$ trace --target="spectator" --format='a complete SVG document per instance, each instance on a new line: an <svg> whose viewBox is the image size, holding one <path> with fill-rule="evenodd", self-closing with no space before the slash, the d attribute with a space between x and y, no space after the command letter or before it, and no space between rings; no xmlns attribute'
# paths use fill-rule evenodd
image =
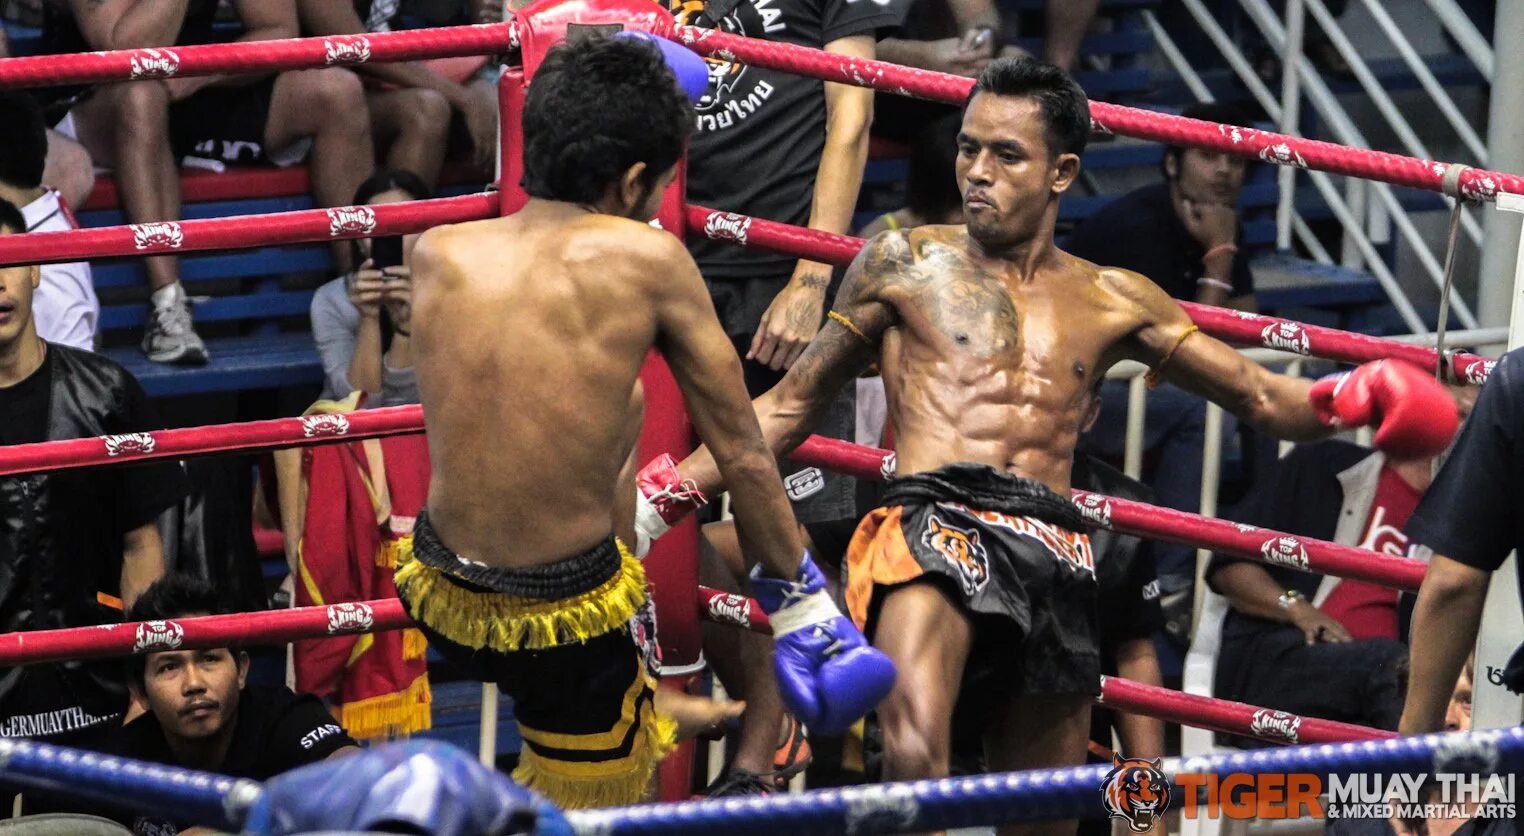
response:
<svg viewBox="0 0 1524 836"><path fill-rule="evenodd" d="M139 716L115 730L98 749L112 755L261 781L306 764L356 753L360 748L315 696L296 694L284 686L246 684L251 658L239 647L199 649L170 649L127 660L128 687ZM164 621L232 612L214 584L173 573L152 584L128 611L130 621ZM135 833L146 834L176 833L186 825L138 818L133 823ZM173 819L175 811L165 810L166 818Z"/></svg>
<svg viewBox="0 0 1524 836"><path fill-rule="evenodd" d="M323 206L340 205L373 167L369 119L358 78L345 68L330 68L255 76L172 77L85 88L51 88L59 108L68 107L58 129L79 139L95 159L115 167L126 216L134 223L174 221L180 218L180 189L176 161L194 157L202 166L215 168L234 163L292 166L311 153L312 195ZM53 53L206 43L215 40L216 0L173 3L126 0L67 0L63 9L50 5L44 37ZM205 345L193 328L187 298L174 256L152 256L145 261L152 292L149 320L141 348L151 361L200 365L208 360ZM290 4L235 0L246 41L296 37L298 24ZM349 269L347 247L334 249L341 269Z"/></svg>
<svg viewBox="0 0 1524 836"><path fill-rule="evenodd" d="M1166 147L1161 168L1165 180L1128 193L1077 226L1064 248L1080 258L1137 272L1153 280L1174 298L1253 310L1252 279L1246 260L1237 255L1241 228L1236 206L1248 168L1242 158L1197 149ZM1156 457L1148 480L1162 505L1185 512L1199 509L1206 406L1203 400L1176 387L1164 385L1151 392L1146 402L1144 450ZM1101 418L1085 440L1086 450L1104 457L1118 459L1124 452L1128 389L1126 381L1111 381L1103 386ZM1195 576L1195 549L1165 544L1157 552L1161 584L1166 598L1190 588ZM1187 107L1183 116L1243 125L1245 114L1231 105L1209 104ZM1237 421L1225 413L1223 438L1233 437Z"/></svg>
<svg viewBox="0 0 1524 836"><path fill-rule="evenodd" d="M52 232L75 229L77 225L67 203L56 190L43 185L49 141L41 112L34 99L24 93L0 93L0 169L0 198L20 207L29 232ZM91 268L87 261L42 265L40 284L33 298L33 311L39 337L46 341L86 351L94 350L99 310Z"/></svg>
<svg viewBox="0 0 1524 836"><path fill-rule="evenodd" d="M122 604L130 605L163 570L162 546L155 519L184 495L184 478L177 463L0 477L0 519L6 521L0 539L0 632L91 626L119 621ZM123 368L101 355L46 343L38 337L32 311L33 294L41 279L37 266L0 267L0 445L110 435L129 448L142 442L137 435L156 426L141 387ZM0 670L0 737L34 737L78 744L119 718L125 699L119 664L71 662ZM0 200L0 230L13 235L26 228L19 209Z"/></svg>
<svg viewBox="0 0 1524 836"><path fill-rule="evenodd" d="M687 170L687 199L694 203L836 233L849 232L866 161L873 100L870 90L714 58L709 60L709 92L697 103L697 130L692 137ZM748 390L754 397L774 386L802 352L823 321L832 272L831 265L767 254L693 236L689 246L707 283L722 324L741 356ZM778 0L764 8L748 4L669 0L676 23L817 48L849 57L874 58L877 35L896 26L902 13L882 3L841 0ZM800 523L839 522L855 518L855 479L804 467L784 476ZM849 389L830 408L818 431L837 438L852 438L855 419L852 393Z"/></svg>
<svg viewBox="0 0 1524 836"><path fill-rule="evenodd" d="M497 100L494 75L486 58L463 57L429 61L362 64L355 68L367 81L366 97L376 140L389 149L384 161L388 168L411 171L433 187L437 182L449 138L452 114L459 114L469 135L476 165L489 171L497 151ZM340 3L333 0L296 0L304 35L344 35L391 31L399 27L402 10L401 0L354 0Z"/></svg>
<svg viewBox="0 0 1524 836"><path fill-rule="evenodd" d="M954 170L958 152L956 139L961 126L961 118L953 113L921 126L912 140L906 185L906 206L880 216L857 233L860 238L869 238L887 229L904 229L931 224L963 224L962 196L959 190Z"/></svg>
<svg viewBox="0 0 1524 836"><path fill-rule="evenodd" d="M310 313L313 333L325 372L324 399L343 399L356 390L371 395L372 405L388 406L419 402L411 348L411 276L408 263L416 235L354 240L354 259L360 262L359 269L322 285L314 295ZM354 205L377 205L429 198L430 192L420 178L404 170L378 172L361 184L354 196Z"/></svg>
<svg viewBox="0 0 1524 836"><path fill-rule="evenodd" d="M47 138L47 155L42 180L56 190L66 207L81 207L93 191L95 181L94 164L86 150L76 141L49 127L46 132ZM4 27L0 25L0 58L11 57L11 50L8 37Z"/></svg>
<svg viewBox="0 0 1524 836"><path fill-rule="evenodd" d="M1407 651L1400 639L1397 590L1363 581L1342 579L1217 554L1208 569L1207 583L1227 597L1232 609L1224 620L1214 690L1217 697L1318 717L1395 730L1401 710L1400 670ZM1299 446L1253 487L1233 517L1243 523L1310 536L1401 557L1409 551L1403 529L1431 480L1433 459L1401 460L1339 440Z"/></svg>
<svg viewBox="0 0 1524 836"><path fill-rule="evenodd" d="M1514 549L1524 553L1524 528L1519 525L1519 510L1524 501L1524 443L1519 438L1524 426L1524 348L1506 353L1493 369L1434 484L1410 519L1407 530L1420 555L1427 556L1428 570L1417 596L1411 630L1410 683L1399 731L1408 735L1440 730L1444 727L1447 696L1464 660L1474 647L1490 579ZM1524 649L1522 645L1505 666L1501 682L1516 693L1524 691ZM1519 573L1524 577L1524 561L1518 561Z"/></svg>

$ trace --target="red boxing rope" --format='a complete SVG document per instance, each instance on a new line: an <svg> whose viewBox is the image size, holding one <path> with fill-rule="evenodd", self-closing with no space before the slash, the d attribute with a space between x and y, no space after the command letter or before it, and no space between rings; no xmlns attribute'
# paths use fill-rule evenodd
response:
<svg viewBox="0 0 1524 836"><path fill-rule="evenodd" d="M1440 360L1437 349L1287 320L1187 302L1179 303L1202 330L1212 336L1234 344L1259 346L1325 359L1356 363L1387 358L1401 358L1434 372ZM833 264L849 264L866 242L862 239L691 205L685 208L689 228L712 239L732 242L738 245ZM1471 353L1451 353L1449 378L1456 382L1482 385L1497 361Z"/></svg>
<svg viewBox="0 0 1524 836"><path fill-rule="evenodd" d="M1102 692L1095 704L1123 711L1199 728L1286 744L1309 744L1383 740L1397 737L1397 733L1358 725L1298 715L1236 702L1175 691L1115 677L1102 677Z"/></svg>
<svg viewBox="0 0 1524 836"><path fill-rule="evenodd" d="M1115 677L1101 677L1101 695L1095 699L1097 704L1132 714L1285 744L1307 744L1386 739L1397 736L1392 732L1351 724L1301 716L1242 703L1186 693ZM707 620L771 635L767 617L753 598L700 586L698 592L700 611Z"/></svg>
<svg viewBox="0 0 1524 836"><path fill-rule="evenodd" d="M1074 490L1075 503L1083 515L1094 524L1120 532L1209 549L1300 570L1358 579L1408 591L1417 591L1426 571L1426 564L1416 560L1394 557L1350 546L1243 525L1138 502ZM795 462L822 467L867 479L880 479L893 468L891 452L830 438L811 436L788 457Z"/></svg>
<svg viewBox="0 0 1524 836"><path fill-rule="evenodd" d="M1092 100L1090 108L1096 130L1196 148L1214 150L1275 164L1307 168L1454 195L1473 201L1494 201L1499 191L1524 195L1524 176L1460 166L1454 192L1445 187L1448 164L1247 128L1213 123ZM965 101L974 83L972 79L902 66L881 61L855 58L790 44L749 38L710 29L674 27L673 37L701 54L832 81L959 105Z"/></svg>
<svg viewBox="0 0 1524 836"><path fill-rule="evenodd" d="M436 58L501 54L516 46L516 28L512 22L422 29L373 34L299 38L20 57L0 60L0 87L5 89L223 74L245 74L321 68L328 66L409 61Z"/></svg>
<svg viewBox="0 0 1524 836"><path fill-rule="evenodd" d="M109 257L248 248L420 232L436 226L497 217L499 194L491 192L372 206L354 206L170 222L158 222L18 235L0 236L0 264L33 264L63 262Z"/></svg>
<svg viewBox="0 0 1524 836"><path fill-rule="evenodd" d="M163 459L176 459L209 454L334 443L421 432L425 423L422 408L417 404L362 410L339 414L326 414L86 438L0 446L0 476Z"/></svg>
<svg viewBox="0 0 1524 836"><path fill-rule="evenodd" d="M410 627L414 624L397 598L373 601L199 617L0 634L0 667L122 656L167 650L274 644L346 634L382 632Z"/></svg>

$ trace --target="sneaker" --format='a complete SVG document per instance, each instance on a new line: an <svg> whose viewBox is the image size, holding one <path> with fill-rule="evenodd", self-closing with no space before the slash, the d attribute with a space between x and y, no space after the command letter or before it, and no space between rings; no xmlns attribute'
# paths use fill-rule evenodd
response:
<svg viewBox="0 0 1524 836"><path fill-rule="evenodd" d="M181 284L177 282L155 292L152 297L148 320L141 348L150 361L161 363L185 365L204 365L208 360L208 353L202 340L193 329L189 301Z"/></svg>
<svg viewBox="0 0 1524 836"><path fill-rule="evenodd" d="M812 763L812 751L805 733L804 727L790 714L785 714L782 738L775 753L773 764L774 770L771 777L782 786L786 786L788 780L805 770Z"/></svg>
<svg viewBox="0 0 1524 836"><path fill-rule="evenodd" d="M710 798L763 795L768 795L777 791L773 783L763 776L745 770L729 769L724 772L707 788L705 795Z"/></svg>

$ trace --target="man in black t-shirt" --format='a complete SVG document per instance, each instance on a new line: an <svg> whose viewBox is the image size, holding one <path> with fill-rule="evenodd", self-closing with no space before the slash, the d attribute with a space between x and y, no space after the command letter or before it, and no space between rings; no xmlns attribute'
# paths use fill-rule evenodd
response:
<svg viewBox="0 0 1524 836"><path fill-rule="evenodd" d="M1524 550L1524 398L1524 348L1504 354L1493 369L1455 443L1452 452L1407 524L1406 534L1428 557L1428 569L1417 597L1410 632L1410 675L1408 691L1399 730L1403 735L1443 730L1447 701L1463 663L1474 647L1490 579L1512 550ZM1516 692L1524 690L1524 648L1520 648L1506 666L1502 683Z"/></svg>
<svg viewBox="0 0 1524 836"><path fill-rule="evenodd" d="M155 521L162 511L178 502L186 490L180 465L167 463L0 477L0 632L79 627L120 621L122 600L129 604L163 571L163 549ZM38 267L0 267L0 445L110 435L119 447L130 450L145 444L143 432L156 426L141 387L124 369L103 356L41 341L37 334L30 302L39 281ZM119 666L109 662L72 662L0 669L0 737L28 737L75 744L119 717L126 697ZM0 230L12 235L26 228L15 206L0 200Z"/></svg>
<svg viewBox="0 0 1524 836"><path fill-rule="evenodd" d="M697 121L688 156L687 199L696 204L835 233L849 233L866 160L874 97L869 89L810 79L796 74L710 58L708 94L695 106ZM824 320L832 271L830 265L750 250L697 233L689 237L690 248L714 299L719 317L743 361L747 387L754 397L774 386L802 352ZM665 0L677 23L815 48L852 57L874 58L876 38L893 30L904 15L906 0ZM783 475L799 521L807 525L855 519L855 480L808 466ZM833 404L816 431L833 437L851 439L855 421L855 400L849 387ZM729 236L745 243L745 229ZM723 218L712 222L725 229Z"/></svg>
<svg viewBox="0 0 1524 836"><path fill-rule="evenodd" d="M250 662L247 652L234 648L159 651L129 660L129 685L135 706L144 713L118 729L98 748L109 754L261 781L310 763L359 751L358 746L315 696L296 694L284 686L245 685ZM229 613L216 586L184 575L169 575L150 586L129 612L129 620L170 622L178 618ZM179 825L139 817L131 822L137 834L175 834ZM165 817L173 819L174 810L165 810Z"/></svg>

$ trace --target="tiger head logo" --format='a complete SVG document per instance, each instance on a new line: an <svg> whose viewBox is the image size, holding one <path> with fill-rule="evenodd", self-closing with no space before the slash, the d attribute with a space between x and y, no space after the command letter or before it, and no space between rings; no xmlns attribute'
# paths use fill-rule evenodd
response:
<svg viewBox="0 0 1524 836"><path fill-rule="evenodd" d="M984 587L989 579L989 564L987 552L982 544L978 530L960 528L947 524L936 513L928 514L927 527L922 537L923 545L939 554L952 566L957 569L965 594L972 596Z"/></svg>
<svg viewBox="0 0 1524 836"><path fill-rule="evenodd" d="M1109 817L1125 820L1133 833L1147 832L1167 811L1170 800L1170 785L1161 768L1162 759L1147 760L1139 758L1124 758L1114 754L1112 767L1103 780L1101 788L1104 806Z"/></svg>
<svg viewBox="0 0 1524 836"><path fill-rule="evenodd" d="M668 0L668 6L677 26L690 26L715 29L726 33L745 35L745 28L737 12L727 14L708 9L706 0ZM746 69L744 64L715 55L704 57L707 66L709 83L707 92L695 106L696 111L703 112L715 107L740 80ZM715 3L719 7L724 7L723 3ZM718 20L710 16L719 14Z"/></svg>

